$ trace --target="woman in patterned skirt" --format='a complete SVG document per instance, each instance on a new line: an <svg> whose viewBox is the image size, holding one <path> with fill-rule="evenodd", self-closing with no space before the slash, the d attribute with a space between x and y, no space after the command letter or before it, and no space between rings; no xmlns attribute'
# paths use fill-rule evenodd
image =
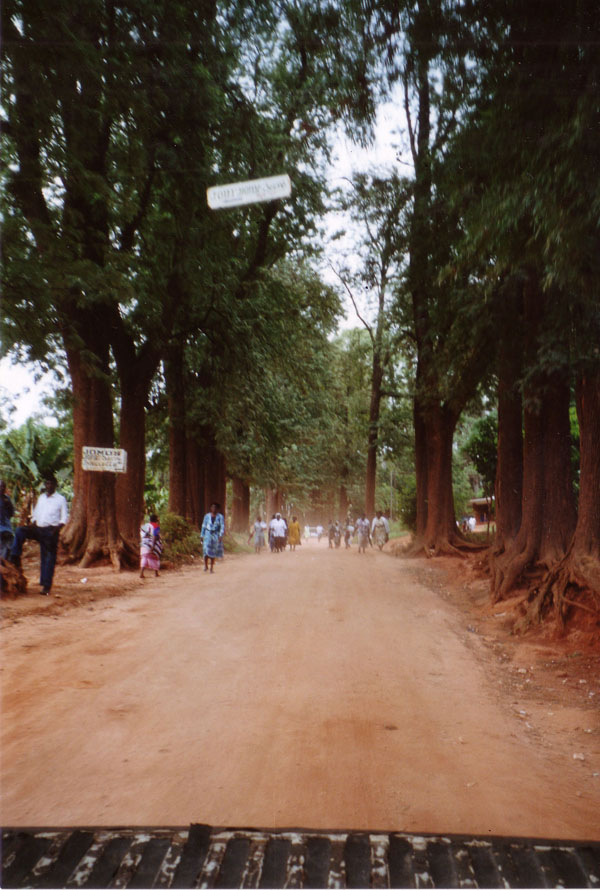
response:
<svg viewBox="0 0 600 890"><path fill-rule="evenodd" d="M210 508L210 512L205 515L202 525L201 532L203 546L204 566L204 572L209 571L209 559L210 561L210 572L213 573L215 559L223 556L224 519L222 515L219 511L219 505L215 501Z"/></svg>

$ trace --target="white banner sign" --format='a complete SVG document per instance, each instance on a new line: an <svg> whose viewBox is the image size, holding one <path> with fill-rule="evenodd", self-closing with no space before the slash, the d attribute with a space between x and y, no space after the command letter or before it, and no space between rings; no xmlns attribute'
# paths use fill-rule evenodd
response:
<svg viewBox="0 0 600 890"><path fill-rule="evenodd" d="M271 177L220 186L214 186L207 189L207 198L208 204L211 209L227 208L288 197L291 195L291 181L289 175L285 174Z"/></svg>
<svg viewBox="0 0 600 890"><path fill-rule="evenodd" d="M121 449L117 449L96 447L84 446L82 450L82 469L89 471L96 471L120 473L127 473L127 452Z"/></svg>

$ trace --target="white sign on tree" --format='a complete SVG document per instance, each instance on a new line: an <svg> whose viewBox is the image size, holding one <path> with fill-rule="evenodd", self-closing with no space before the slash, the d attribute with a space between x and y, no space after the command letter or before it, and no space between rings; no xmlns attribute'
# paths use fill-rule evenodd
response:
<svg viewBox="0 0 600 890"><path fill-rule="evenodd" d="M124 449L119 449L85 446L82 449L82 469L89 471L123 473L127 473L127 453Z"/></svg>
<svg viewBox="0 0 600 890"><path fill-rule="evenodd" d="M287 174L276 176L225 185L208 187L207 192L208 205L212 209L226 208L279 199L291 196L291 180Z"/></svg>

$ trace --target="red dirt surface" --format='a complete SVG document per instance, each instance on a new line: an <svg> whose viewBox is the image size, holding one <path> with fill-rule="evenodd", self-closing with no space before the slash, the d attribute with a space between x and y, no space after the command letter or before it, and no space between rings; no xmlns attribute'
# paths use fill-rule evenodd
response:
<svg viewBox="0 0 600 890"><path fill-rule="evenodd" d="M312 540L293 553L227 556L212 576L194 566L141 580L132 573L114 574L111 569L58 568L51 599L38 596L34 562L26 562L31 594L1 603L4 617L2 684L2 825L9 826L185 825L197 821L219 826L465 833L600 840L600 686L598 654L574 640L517 639L509 634L510 604L490 606L483 581L466 578L453 561L399 559L380 552L334 551Z"/></svg>

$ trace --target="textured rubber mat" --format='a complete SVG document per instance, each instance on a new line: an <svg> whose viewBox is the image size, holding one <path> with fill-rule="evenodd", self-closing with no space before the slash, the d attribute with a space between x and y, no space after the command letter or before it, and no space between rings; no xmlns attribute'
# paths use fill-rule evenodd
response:
<svg viewBox="0 0 600 890"><path fill-rule="evenodd" d="M288 888L487 887L600 887L600 842L582 843L518 839L347 832L273 831L212 828L201 824L185 829L3 829L2 834L2 887L46 888L193 888Z"/></svg>

